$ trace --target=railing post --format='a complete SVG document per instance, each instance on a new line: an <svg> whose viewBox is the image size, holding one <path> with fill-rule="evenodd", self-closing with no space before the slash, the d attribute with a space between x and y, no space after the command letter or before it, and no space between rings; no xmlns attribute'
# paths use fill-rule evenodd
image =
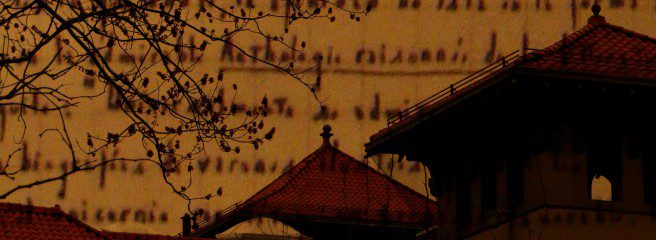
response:
<svg viewBox="0 0 656 240"><path fill-rule="evenodd" d="M506 61L505 57L506 56L502 57L501 56L502 66L506 66L507 65L507 61Z"/></svg>
<svg viewBox="0 0 656 240"><path fill-rule="evenodd" d="M191 236L191 225L192 227L191 220L191 216L187 213L181 218L182 220L182 235L185 236Z"/></svg>

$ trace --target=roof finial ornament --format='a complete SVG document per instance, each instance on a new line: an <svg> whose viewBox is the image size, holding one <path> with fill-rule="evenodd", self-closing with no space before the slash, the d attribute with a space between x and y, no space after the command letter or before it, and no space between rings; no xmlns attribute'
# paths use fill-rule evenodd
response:
<svg viewBox="0 0 656 240"><path fill-rule="evenodd" d="M591 9L593 13L593 17L592 15L588 20L588 24L590 24L594 26L606 24L605 18L599 14L601 10L601 6L595 1Z"/></svg>
<svg viewBox="0 0 656 240"><path fill-rule="evenodd" d="M591 9L594 15L594 16L598 16L601 10L601 6L596 2L595 2L592 7Z"/></svg>
<svg viewBox="0 0 656 240"><path fill-rule="evenodd" d="M330 137L334 135L331 133L332 129L333 128L329 125L324 125L323 128L323 132L319 135L323 137L323 144L331 145L330 141Z"/></svg>

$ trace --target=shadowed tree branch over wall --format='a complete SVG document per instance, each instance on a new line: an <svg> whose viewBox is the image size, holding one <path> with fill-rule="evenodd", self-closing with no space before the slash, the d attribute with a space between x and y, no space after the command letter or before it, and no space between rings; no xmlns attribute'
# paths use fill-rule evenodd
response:
<svg viewBox="0 0 656 240"><path fill-rule="evenodd" d="M211 147L226 152L240 153L240 148L250 147L257 149L274 135L276 128L263 124L269 108L266 95L258 105L240 109L234 102L238 88L237 84L228 84L219 66L201 66L201 60L206 53L216 55L220 46L283 73L320 102L316 92L321 83L320 77L310 78L308 72L319 69L322 58L316 59L311 65L294 66L295 56L287 61L276 60L249 50L244 39L258 39L273 47L286 49L297 57L302 53L307 43L303 42L299 46L288 37L295 26L311 27L313 22L323 21L334 22L337 16L358 21L372 6L361 12L349 10L342 2L283 0L260 1L286 10L282 14L265 7L254 6L252 1L234 6L235 1L200 0L193 4L185 0L3 0L0 15L2 54L0 58L0 107L19 107L18 115L22 125L22 137L29 127L24 117L25 112L54 112L47 117L57 125L40 131L40 138L54 138L63 143L70 154L71 167L59 174L27 183L18 183L0 194L2 200L16 192L54 181L62 180L74 173L93 170L102 165L117 161L148 162L158 165L163 180L171 190L190 203L197 199L208 199L222 194L220 188L215 192L199 195L190 194L193 157ZM110 103L129 121L118 130L100 134L89 132L85 138L79 139L69 132L72 128L67 112L86 107L85 102L104 101L107 95L114 100ZM0 161L0 177L13 180L23 172L14 157L21 149L22 138L15 140L16 149ZM127 142L136 143L143 149L141 155L101 159L97 157L104 150ZM74 76L82 76L95 79L102 87L102 91L86 94L71 90L85 83ZM182 185L172 179L172 173L180 168L189 172ZM96 121L102 128L110 122ZM121 56L120 63L111 59Z"/></svg>

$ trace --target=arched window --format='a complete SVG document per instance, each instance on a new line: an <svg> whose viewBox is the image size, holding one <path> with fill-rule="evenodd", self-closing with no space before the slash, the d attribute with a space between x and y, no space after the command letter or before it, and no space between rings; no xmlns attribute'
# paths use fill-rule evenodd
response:
<svg viewBox="0 0 656 240"><path fill-rule="evenodd" d="M592 180L591 187L591 199L593 200L608 201L612 201L612 188L611 183L607 178L602 175L595 175Z"/></svg>
<svg viewBox="0 0 656 240"><path fill-rule="evenodd" d="M594 124L586 132L587 146L585 147L587 155L587 171L589 181L592 181L592 186L589 193L591 198L595 199L596 192L600 192L609 192L611 196L600 200L608 199L607 200L622 201L622 176L623 171L621 134L618 128L607 126L599 122ZM594 190L596 183L601 177L605 185L596 189L604 191L599 191ZM610 187L611 183L613 188Z"/></svg>

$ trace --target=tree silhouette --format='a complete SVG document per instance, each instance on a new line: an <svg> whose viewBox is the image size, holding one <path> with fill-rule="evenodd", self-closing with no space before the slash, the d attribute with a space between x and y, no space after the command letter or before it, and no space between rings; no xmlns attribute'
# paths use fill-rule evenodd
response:
<svg viewBox="0 0 656 240"><path fill-rule="evenodd" d="M237 84L225 84L223 71L205 72L199 67L206 52L215 51L222 45L222 56L235 53L283 73L291 79L296 80L318 100L315 90L321 85L320 77L307 80L304 74L317 68L321 65L321 57L306 66L295 66L295 56L284 62L250 51L243 38L256 38L278 48L283 48L297 56L302 53L306 43L297 45L287 38L290 30L301 21L306 28L316 21L334 22L341 14L356 22L371 9L370 5L363 11L348 10L343 0L334 2L326 1L270 0L263 6L254 6L254 1L230 1L233 5L211 0L200 0L194 6L185 0L3 0L0 12L0 25L2 29L2 54L0 60L0 106L17 107L19 117L23 123L23 135L28 127L22 115L30 111L55 113L58 127L43 130L38 137L57 138L64 142L70 155L72 166L58 175L15 186L0 194L0 199L4 199L17 191L54 181L62 180L74 173L91 170L114 161L151 162L159 167L163 179L171 190L189 202L221 195L221 189L206 195L194 196L188 193L193 181L190 173L184 185L177 184L170 180L171 173L182 168L191 173L194 156L213 146L225 152L239 153L241 148L250 147L257 148L275 135L275 127L265 126L262 118L268 114L268 100L265 95L257 106L241 107L229 98L239 90ZM81 142L69 133L70 124L65 111L85 107L83 103L97 101L108 94L111 100L109 107L119 110L129 121L121 130L101 135L88 134ZM104 149L124 143L129 139L136 139L144 149L141 157L122 157L100 160L96 155ZM0 177L13 179L23 171L17 165L14 155L21 150L21 140L0 166ZM86 95L70 91L70 85L94 84L95 81L103 87L102 92ZM71 78L75 73L86 75L85 80ZM94 160L82 161L80 155ZM284 9L284 14L278 14L278 9ZM100 125L110 123L99 120Z"/></svg>

